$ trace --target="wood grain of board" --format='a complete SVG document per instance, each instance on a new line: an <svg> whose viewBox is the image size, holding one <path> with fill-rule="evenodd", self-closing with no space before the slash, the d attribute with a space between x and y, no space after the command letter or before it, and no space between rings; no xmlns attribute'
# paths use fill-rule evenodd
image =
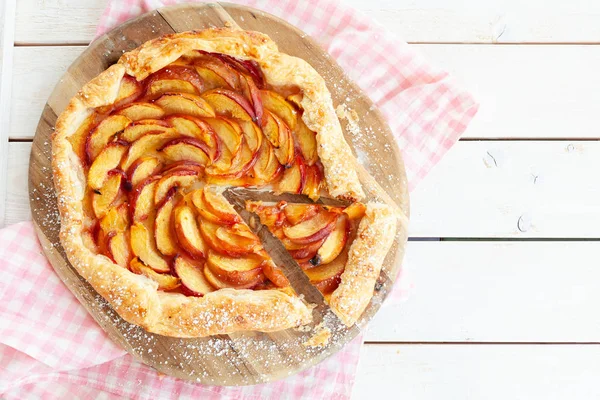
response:
<svg viewBox="0 0 600 400"><path fill-rule="evenodd" d="M594 128L600 123L600 115L595 112L595 106L600 99L600 77L595 72L596 65L600 64L600 46L569 46L539 45L517 46L445 45L414 45L433 64L449 71L458 82L472 92L480 105L478 113L462 137L468 139L497 139L552 138L557 139L600 138L600 131ZM25 139L33 137L36 122L56 82L69 65L86 47L80 46L52 46L48 47L15 47L15 65L12 82L20 88L12 96L12 116L9 135L14 139Z"/></svg>
<svg viewBox="0 0 600 400"><path fill-rule="evenodd" d="M58 114L65 108L69 100L82 85L113 63L125 52L152 38L175 31L221 26L232 17L247 21L241 28L265 32L280 45L281 50L309 60L327 81L338 83L332 95L338 102L344 97L349 107L356 110L362 122L373 128L374 136L366 139L378 145L369 148L368 157L387 160L385 171L379 162L369 170L402 210L408 215L407 186L401 157L393 142L393 137L380 113L374 112L372 103L317 44L297 29L267 14L244 7L231 5L199 4L167 7L149 13L118 27L95 41L68 69L50 96L42 114L32 146L29 174L29 193L34 225L47 256L60 277L112 339L144 362L165 373L184 379L193 379L203 383L222 385L247 385L279 379L313 365L336 352L359 333L359 328L372 318L390 289L399 266L403 253L403 245L397 245L406 241L406 231L400 228L399 239L386 258L382 275L374 297L358 324L349 328L342 327L327 307L315 309L313 326L324 320L332 330L332 338L327 346L306 348L303 344L315 332L293 329L269 333L246 332L195 339L180 339L151 334L122 320L75 271L66 258L57 236L59 228L55 197L51 187L50 152L49 139ZM347 136L352 145L361 145L353 141ZM301 282L292 282L296 289Z"/></svg>

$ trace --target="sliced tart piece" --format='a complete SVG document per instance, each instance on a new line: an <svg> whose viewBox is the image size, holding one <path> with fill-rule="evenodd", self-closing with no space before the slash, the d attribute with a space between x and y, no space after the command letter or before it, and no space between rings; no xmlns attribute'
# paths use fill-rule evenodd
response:
<svg viewBox="0 0 600 400"><path fill-rule="evenodd" d="M276 204L257 201L246 201L246 209L258 215L262 224L266 226L281 242L304 271L312 284L322 292L333 310L345 324L350 325L356 322L366 307L371 297L385 257L394 239L396 223L396 216L388 205L373 202L365 204L356 202L346 207L327 206L318 204L280 202ZM357 290L362 292L360 296L355 295Z"/></svg>

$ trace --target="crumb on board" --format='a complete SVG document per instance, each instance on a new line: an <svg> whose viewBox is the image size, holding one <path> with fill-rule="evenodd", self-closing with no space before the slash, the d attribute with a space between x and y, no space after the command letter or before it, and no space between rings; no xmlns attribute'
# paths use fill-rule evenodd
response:
<svg viewBox="0 0 600 400"><path fill-rule="evenodd" d="M326 346L329 342L331 335L331 331L329 328L319 325L315 329L316 333L307 340L307 341L302 344L307 347L313 347Z"/></svg>

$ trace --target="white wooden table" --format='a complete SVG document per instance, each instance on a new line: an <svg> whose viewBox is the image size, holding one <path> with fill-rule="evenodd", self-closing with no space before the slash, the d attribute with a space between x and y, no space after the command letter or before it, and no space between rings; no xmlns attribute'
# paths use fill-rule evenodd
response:
<svg viewBox="0 0 600 400"><path fill-rule="evenodd" d="M354 389L354 398L455 399L599 398L600 394L600 313L596 312L600 302L600 180L596 176L600 163L600 3L585 0L527 2L516 0L502 2L471 0L346 0L404 38L436 63L450 70L475 94L482 106L464 137L412 194L411 238L406 259L414 287L407 302L382 310L371 325ZM0 227L30 218L27 193L27 169L30 144L44 102L61 74L90 41L107 0L1 0L0 11Z"/></svg>

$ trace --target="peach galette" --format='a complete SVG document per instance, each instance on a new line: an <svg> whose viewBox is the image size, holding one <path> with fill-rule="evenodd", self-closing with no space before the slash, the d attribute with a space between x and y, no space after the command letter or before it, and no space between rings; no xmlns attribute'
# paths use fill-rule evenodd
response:
<svg viewBox="0 0 600 400"><path fill-rule="evenodd" d="M282 54L268 37L256 32L211 29L165 36L148 42L130 52L82 88L58 119L53 140L53 169L61 219L61 241L73 266L125 319L155 333L186 338L248 330L275 331L310 323L312 309L292 287L279 266L275 264L258 238L221 193L227 187L252 187L276 193L302 194L315 201L324 196L344 200L348 207L334 207L317 204L248 202L247 206L283 244L346 325L356 322L369 302L384 259L394 239L397 217L391 206L373 200L367 201L357 174L356 162L342 134L329 93L321 76L303 60Z"/></svg>

